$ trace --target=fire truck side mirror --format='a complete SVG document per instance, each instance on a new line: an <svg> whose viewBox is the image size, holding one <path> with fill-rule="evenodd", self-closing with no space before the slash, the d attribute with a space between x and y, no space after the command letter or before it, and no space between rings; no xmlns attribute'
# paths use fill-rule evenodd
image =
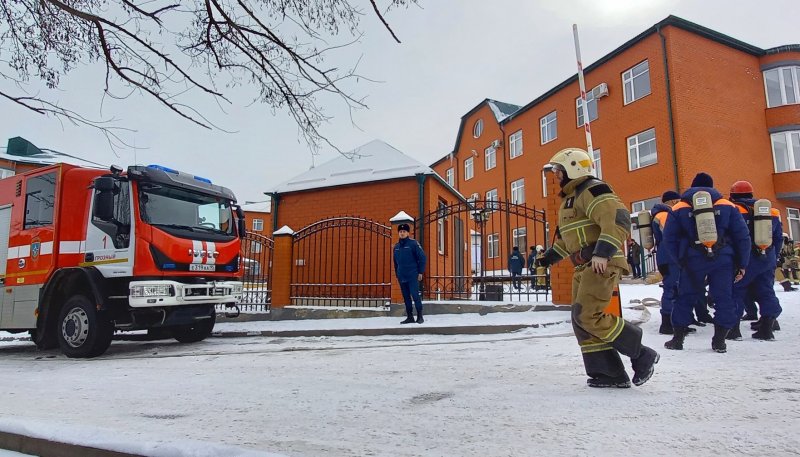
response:
<svg viewBox="0 0 800 457"><path fill-rule="evenodd" d="M246 235L246 223L244 211L243 212L242 208L237 206L235 209L237 216L237 225L238 233L240 238L244 238Z"/></svg>
<svg viewBox="0 0 800 457"><path fill-rule="evenodd" d="M115 180L110 177L100 177L95 180L94 187L96 191L94 198L93 209L93 217L103 221L109 221L113 219L114 215L114 196Z"/></svg>

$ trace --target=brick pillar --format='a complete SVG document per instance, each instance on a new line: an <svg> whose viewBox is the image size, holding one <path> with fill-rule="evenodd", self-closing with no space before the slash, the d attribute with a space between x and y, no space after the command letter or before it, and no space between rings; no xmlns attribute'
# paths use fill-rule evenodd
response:
<svg viewBox="0 0 800 457"><path fill-rule="evenodd" d="M401 211L389 220L392 227L392 257L393 255L393 248L396 243L399 242L399 236L397 226L401 223L406 223L413 227L414 227L414 218L403 211ZM396 304L404 304L404 300L399 283L395 274L394 268L393 257L391 260L391 303Z"/></svg>
<svg viewBox="0 0 800 457"><path fill-rule="evenodd" d="M271 308L281 308L291 304L290 295L290 288L292 269L292 253L293 237L294 231L286 225L273 233L274 245L273 251L272 280Z"/></svg>
<svg viewBox="0 0 800 457"><path fill-rule="evenodd" d="M570 261L566 259L550 267L550 273L552 293L552 301L554 304L567 305L571 304L571 299L572 277L574 269ZM546 216L553 234L558 224L558 212L561 202L561 198L559 197L560 187L556 181L554 173L547 173L547 188L546 209Z"/></svg>

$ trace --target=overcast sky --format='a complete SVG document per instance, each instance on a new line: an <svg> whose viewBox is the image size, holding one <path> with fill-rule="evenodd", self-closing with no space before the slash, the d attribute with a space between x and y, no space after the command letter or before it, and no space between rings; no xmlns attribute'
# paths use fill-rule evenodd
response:
<svg viewBox="0 0 800 457"><path fill-rule="evenodd" d="M486 97L523 106L576 72L571 24L579 25L584 65L588 65L670 14L676 15L761 48L800 43L800 3L796 0L443 0L420 0L420 6L392 11L387 18L402 44L395 43L373 15L367 13L362 23L365 33L361 41L329 57L328 66L349 67L361 58L357 72L380 83L360 81L347 87L356 95L365 97L369 109L355 112L352 123L346 108L337 99L326 99L325 111L334 118L321 131L342 150L350 150L373 139L380 139L428 165L452 150L461 116ZM297 134L297 129L286 114L261 105L227 107L224 114L214 105L204 105L220 126L235 133L206 130L173 115L144 96L134 95L123 101L103 101L102 115L118 118L121 125L137 130L130 138L138 148L118 151L116 156L102 135L90 128L66 126L6 102L0 114L0 145L13 136L23 136L38 146L55 149L102 163L124 165L159 163L209 178L218 184L232 188L241 202L264 200L263 192L311 167L312 155ZM64 79L56 99L88 117L101 115L103 67L99 65L80 69ZM323 149L316 163L335 158L335 151ZM366 12L370 3L362 1Z"/></svg>

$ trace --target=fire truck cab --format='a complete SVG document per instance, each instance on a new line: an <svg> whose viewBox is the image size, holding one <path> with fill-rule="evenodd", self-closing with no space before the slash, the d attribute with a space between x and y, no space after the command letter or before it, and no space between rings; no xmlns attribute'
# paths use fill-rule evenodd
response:
<svg viewBox="0 0 800 457"><path fill-rule="evenodd" d="M129 167L126 173L116 166L107 171L59 163L0 180L0 286L3 292L0 302L0 330L11 332L29 331L37 347L44 349L59 347L69 357L95 357L107 351L115 331L154 329L170 332L179 342L196 342L208 337L214 328L216 304L234 305L241 299L240 242L245 230L243 213L231 191L204 178L157 165Z"/></svg>

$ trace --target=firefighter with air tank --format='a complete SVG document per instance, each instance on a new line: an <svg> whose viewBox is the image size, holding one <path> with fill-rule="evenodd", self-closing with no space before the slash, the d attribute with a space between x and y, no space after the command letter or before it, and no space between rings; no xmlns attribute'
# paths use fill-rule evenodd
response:
<svg viewBox="0 0 800 457"><path fill-rule="evenodd" d="M677 298L672 314L673 338L665 343L666 349L681 350L692 319L693 304L703 296L706 279L709 285L709 292L715 299L714 334L711 343L712 350L723 354L727 349L725 340L730 330L739 325L739 319L733 297L733 285L744 277L750 260L751 246L749 230L737 207L714 189L712 177L705 173L697 173L690 188L681 195L681 202L675 205L667 218L663 236L663 248L681 267Z"/></svg>

